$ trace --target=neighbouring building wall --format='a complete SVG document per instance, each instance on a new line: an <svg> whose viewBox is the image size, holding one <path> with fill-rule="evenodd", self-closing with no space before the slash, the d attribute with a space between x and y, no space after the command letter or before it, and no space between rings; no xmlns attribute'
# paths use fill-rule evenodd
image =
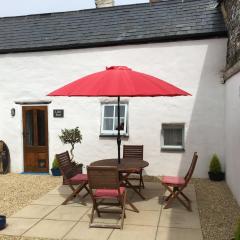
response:
<svg viewBox="0 0 240 240"><path fill-rule="evenodd" d="M9 146L12 160L11 169L14 173L23 171L22 117L21 106L14 104L14 101L24 99L51 99L52 103L48 105L49 111L49 144L50 166L55 154L63 151L68 148L61 143L58 137L61 129L79 126L83 136L83 141L81 145L77 145L75 151L76 159L86 165L95 160L117 156L116 138L100 138L101 102L114 100L110 98L64 97L46 97L47 93L87 74L103 70L106 66L117 65L125 65L142 72L159 77L189 92L193 96L185 97L123 98L129 105L129 138L124 138L122 144L144 144L144 159L150 163L149 167L145 169L148 175L169 175L184 174L190 163L194 151L198 151L199 159L195 173L195 177L207 177L209 159L213 153L218 153L224 165L224 86L221 82L220 76L225 64L227 39L209 39L205 40L185 41L99 48L27 53L10 54L0 55L0 100L1 104L0 127L0 136ZM161 152L161 129L162 123L185 123L185 152ZM64 118L53 118L53 109L64 109ZM16 108L16 116L11 118L10 111L12 107Z"/></svg>
<svg viewBox="0 0 240 240"><path fill-rule="evenodd" d="M240 1L238 0L222 0L222 10L225 22L228 32L229 38L228 42L227 57L227 69L231 68L232 67L239 61L240 61L240 26L239 28L240 20Z"/></svg>
<svg viewBox="0 0 240 240"><path fill-rule="evenodd" d="M240 176L239 172L240 168L239 151L240 153L239 146L240 132L239 128L240 112L239 108L240 104L240 37L240 0L222 0L221 7L228 33L227 57L226 66L224 73L224 80L226 83L226 101L225 105L226 111L226 145L225 143L226 151L226 173L227 181L233 193L237 199L240 205L240 189L238 185L240 181Z"/></svg>
<svg viewBox="0 0 240 240"><path fill-rule="evenodd" d="M239 125L240 121L240 73L236 74L230 79L226 83L226 155L226 178L229 185L234 195L240 205L240 186L239 188L240 176L239 172L240 170L240 129Z"/></svg>

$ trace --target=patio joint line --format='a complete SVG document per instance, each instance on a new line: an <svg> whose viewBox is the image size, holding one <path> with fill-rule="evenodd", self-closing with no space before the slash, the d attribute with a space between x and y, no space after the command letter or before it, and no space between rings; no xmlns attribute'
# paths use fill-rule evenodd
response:
<svg viewBox="0 0 240 240"><path fill-rule="evenodd" d="M199 217L200 226L202 237L203 238L202 222L202 220L200 216L200 214L198 202L198 196L195 186L194 182L193 184L192 182L194 190L196 198L197 209L198 219Z"/></svg>
<svg viewBox="0 0 240 240"><path fill-rule="evenodd" d="M39 219L39 220L25 231L21 234L18 236L22 236L36 225L43 219ZM16 234L16 236L17 236L17 235Z"/></svg>
<svg viewBox="0 0 240 240"><path fill-rule="evenodd" d="M159 217L157 225L156 233L155 234L155 238L153 239L157 240L157 236L160 222L162 212L163 206L163 204L161 204L160 212L159 213ZM164 195L161 196L162 200L162 203L164 203Z"/></svg>
<svg viewBox="0 0 240 240"><path fill-rule="evenodd" d="M111 233L109 235L106 240L109 240L115 229L112 229ZM124 229L124 225L122 230L123 232Z"/></svg>
<svg viewBox="0 0 240 240"><path fill-rule="evenodd" d="M68 231L64 234L62 238L59 239L64 239L73 229L79 222L78 220Z"/></svg>
<svg viewBox="0 0 240 240"><path fill-rule="evenodd" d="M43 220L44 220L44 216L45 217L52 212L57 208L58 208L58 206L54 205L52 206L56 206L56 207L47 214L43 216L43 217L38 220L40 221L38 221L29 228L19 236L23 236L23 234L25 234L27 232L36 225ZM28 218L22 218L25 219L30 219ZM37 204L35 205L39 205L41 204Z"/></svg>

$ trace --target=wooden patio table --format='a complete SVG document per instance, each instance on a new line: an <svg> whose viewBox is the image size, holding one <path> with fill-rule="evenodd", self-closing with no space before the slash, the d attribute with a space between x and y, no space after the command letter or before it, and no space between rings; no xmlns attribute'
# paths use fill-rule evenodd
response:
<svg viewBox="0 0 240 240"><path fill-rule="evenodd" d="M136 186L132 185L130 181L127 178L129 175L139 169L141 169L146 167L150 164L146 161L137 159L136 160L131 158L131 159L126 158L122 158L119 165L118 160L119 159L105 159L96 161L91 163L90 165L93 166L112 166L117 167L119 172L121 175L121 180L124 184L125 186L129 187L135 191L141 198L145 200L145 198L140 191L141 190L138 190Z"/></svg>

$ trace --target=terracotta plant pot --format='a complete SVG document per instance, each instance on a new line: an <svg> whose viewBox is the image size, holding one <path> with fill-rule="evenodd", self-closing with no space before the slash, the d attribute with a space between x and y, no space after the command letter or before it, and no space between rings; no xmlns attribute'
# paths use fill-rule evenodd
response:
<svg viewBox="0 0 240 240"><path fill-rule="evenodd" d="M225 173L223 172L216 173L212 172L208 172L208 173L210 180L215 181L221 181L225 179Z"/></svg>
<svg viewBox="0 0 240 240"><path fill-rule="evenodd" d="M61 172L59 168L52 168L51 171L53 176L61 176Z"/></svg>
<svg viewBox="0 0 240 240"><path fill-rule="evenodd" d="M4 229L6 226L6 216L2 215L0 215L0 230Z"/></svg>

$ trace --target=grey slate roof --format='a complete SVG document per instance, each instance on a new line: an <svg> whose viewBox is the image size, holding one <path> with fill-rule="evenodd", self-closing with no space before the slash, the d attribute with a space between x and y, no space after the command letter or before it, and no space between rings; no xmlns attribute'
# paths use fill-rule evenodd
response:
<svg viewBox="0 0 240 240"><path fill-rule="evenodd" d="M103 46L130 43L137 43L162 41L182 39L212 37L226 36L226 31L222 16L219 8L216 8L216 0L182 0L162 0L158 3L152 4L137 4L105 8L56 13L32 15L26 16L0 18L0 53L32 51L73 48Z"/></svg>

